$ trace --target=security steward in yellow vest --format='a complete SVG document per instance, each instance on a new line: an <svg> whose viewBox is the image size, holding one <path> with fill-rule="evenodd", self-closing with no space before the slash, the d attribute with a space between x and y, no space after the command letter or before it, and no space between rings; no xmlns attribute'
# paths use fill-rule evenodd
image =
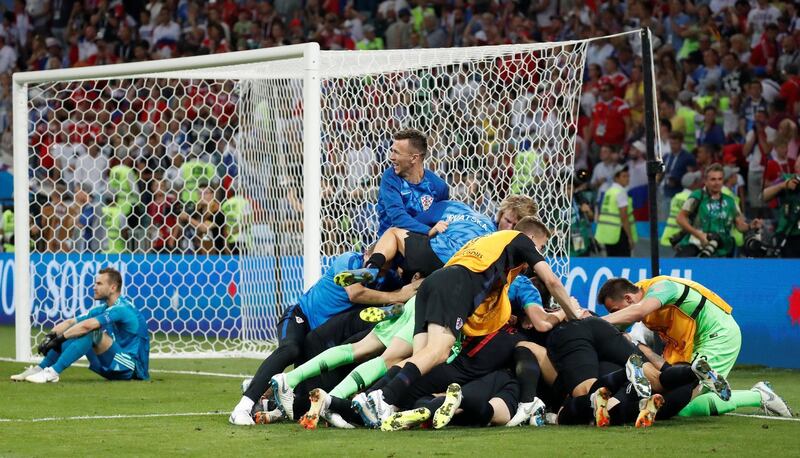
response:
<svg viewBox="0 0 800 458"><path fill-rule="evenodd" d="M661 246L672 247L671 238L682 231L676 220L677 216L683 205L690 195L692 191L702 186L702 172L698 171L694 172L689 172L684 175L681 182L684 189L680 192L672 197L670 204L670 212L664 230L660 239Z"/></svg>
<svg viewBox="0 0 800 458"><path fill-rule="evenodd" d="M3 212L3 251L7 253L12 253L15 251L14 244L14 212L10 209L8 209Z"/></svg>
<svg viewBox="0 0 800 458"><path fill-rule="evenodd" d="M595 240L605 245L607 257L630 257L632 250L638 239L633 212L632 200L628 195L626 189L630 180L630 175L627 167L619 166L614 175L614 182L604 195L595 231Z"/></svg>

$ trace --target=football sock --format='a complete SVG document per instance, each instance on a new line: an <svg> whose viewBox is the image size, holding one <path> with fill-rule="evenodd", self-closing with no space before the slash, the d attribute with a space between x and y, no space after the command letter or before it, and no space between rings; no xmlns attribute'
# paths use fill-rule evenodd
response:
<svg viewBox="0 0 800 458"><path fill-rule="evenodd" d="M381 269L384 265L386 263L386 259L384 255L380 253L373 253L366 262L364 266L366 268L374 268Z"/></svg>
<svg viewBox="0 0 800 458"><path fill-rule="evenodd" d="M685 385L697 381L697 377L692 370L690 365L683 364L675 365L670 365L664 364L661 370L659 380L665 391L668 391Z"/></svg>
<svg viewBox="0 0 800 458"><path fill-rule="evenodd" d="M629 382L628 384L617 390L618 391L612 396L620 402L608 411L611 425L622 425L626 423L636 422L635 421L639 413L639 398L637 392Z"/></svg>
<svg viewBox="0 0 800 458"><path fill-rule="evenodd" d="M263 361L253 378L244 395L255 402L265 393L273 376L281 372L288 366L296 362L301 353L299 346L292 341L282 345L279 344L278 348Z"/></svg>
<svg viewBox="0 0 800 458"><path fill-rule="evenodd" d="M627 375L625 369L621 369L599 376L597 381L590 390L590 393L602 386L607 388L613 392L617 391L628 384Z"/></svg>
<svg viewBox="0 0 800 458"><path fill-rule="evenodd" d="M346 344L327 349L318 355L286 374L286 380L288 385L293 389L303 381L340 366L346 364L353 362L354 358L352 344Z"/></svg>
<svg viewBox="0 0 800 458"><path fill-rule="evenodd" d="M62 352L55 363L51 366L55 372L59 373L59 374L72 365L72 364L92 350L92 334L90 333L80 337L68 339L62 344Z"/></svg>
<svg viewBox="0 0 800 458"><path fill-rule="evenodd" d="M659 410L656 417L657 420L662 420L671 418L678 414L691 400L692 393L699 382L695 379L694 383L689 383L685 385L666 391L663 395L665 403Z"/></svg>
<svg viewBox="0 0 800 458"><path fill-rule="evenodd" d="M381 389L399 373L402 367L396 366L391 366L387 371L382 377L365 391L367 394L371 392L376 390Z"/></svg>
<svg viewBox="0 0 800 458"><path fill-rule="evenodd" d="M387 369L383 358L379 357L375 357L361 364L355 368L338 384L331 390L330 395L344 398L348 398L357 392L372 384L386 373Z"/></svg>
<svg viewBox="0 0 800 458"><path fill-rule="evenodd" d="M391 405L399 405L403 395L411 385L417 381L422 376L416 365L408 361L397 375L382 388L383 392L383 398L385 402Z"/></svg>
<svg viewBox="0 0 800 458"><path fill-rule="evenodd" d="M721 415L735 410L740 407L761 407L761 394L755 391L745 390L733 390L729 401L724 401L715 393L707 393L699 395L695 398L678 413L679 416L686 417L713 416Z"/></svg>
<svg viewBox="0 0 800 458"><path fill-rule="evenodd" d="M331 403L329 407L330 410L341 415L343 419L349 423L363 425L363 421L360 416L352 408L351 400L331 395Z"/></svg>
<svg viewBox="0 0 800 458"><path fill-rule="evenodd" d="M584 395L576 397L567 400L558 414L558 424L566 425L589 424L593 417L593 410L591 404L590 395Z"/></svg>
<svg viewBox="0 0 800 458"><path fill-rule="evenodd" d="M51 366L55 364L58 359L60 355L55 349L51 349L44 358L38 366L43 369Z"/></svg>
<svg viewBox="0 0 800 458"><path fill-rule="evenodd" d="M516 363L515 370L516 378L520 385L520 394L519 403L532 402L536 396L541 370L537 360L533 354L529 349L522 347L517 347L514 351L514 359Z"/></svg>

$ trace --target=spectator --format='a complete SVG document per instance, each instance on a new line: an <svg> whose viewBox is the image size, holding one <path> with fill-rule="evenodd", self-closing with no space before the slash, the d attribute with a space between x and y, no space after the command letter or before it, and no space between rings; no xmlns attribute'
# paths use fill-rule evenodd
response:
<svg viewBox="0 0 800 458"><path fill-rule="evenodd" d="M592 112L591 122L586 133L587 142L594 151L598 150L600 146L606 145L618 148L621 147L631 130L630 109L624 101L614 95L614 85L609 81L600 81L601 95Z"/></svg>
<svg viewBox="0 0 800 458"><path fill-rule="evenodd" d="M382 38L376 36L375 31L375 27L369 24L364 26L364 38L356 44L356 48L360 50L380 50L384 49L384 42Z"/></svg>
<svg viewBox="0 0 800 458"><path fill-rule="evenodd" d="M5 73L11 71L16 67L17 55L16 51L7 43L7 39L4 35L0 34L0 73Z"/></svg>
<svg viewBox="0 0 800 458"><path fill-rule="evenodd" d="M426 47L431 48L440 48L448 46L448 38L444 29L439 25L438 20L435 14L426 14L423 21Z"/></svg>
<svg viewBox="0 0 800 458"><path fill-rule="evenodd" d="M386 44L387 49L399 49L408 48L410 45L410 37L412 29L412 26L410 22L410 11L407 9L402 9L398 15L398 20L389 25L385 32Z"/></svg>
<svg viewBox="0 0 800 458"><path fill-rule="evenodd" d="M782 258L800 258L800 161L795 161L793 173L782 174L775 182L764 189L763 196L764 202L768 202L776 198L779 200L777 223L775 234L776 245L780 248Z"/></svg>
<svg viewBox="0 0 800 458"><path fill-rule="evenodd" d="M748 131L743 149L743 153L747 159L748 165L748 174L747 178L748 188L748 203L751 209L758 211L762 206L761 190L763 189L763 177L769 154L772 150L776 135L776 131L767 125L767 112L763 109L759 109L755 116L753 129Z"/></svg>
<svg viewBox="0 0 800 458"><path fill-rule="evenodd" d="M670 145L671 153L665 160L665 168L664 193L665 197L671 198L682 189L680 184L682 178L685 173L695 168L695 159L683 146L684 134L679 131L673 131L670 135Z"/></svg>
<svg viewBox="0 0 800 458"><path fill-rule="evenodd" d="M747 16L747 34L751 36L753 45L758 43L769 24L775 24L781 16L781 12L774 6L770 4L769 0L757 0L756 5L749 12Z"/></svg>
<svg viewBox="0 0 800 458"><path fill-rule="evenodd" d="M709 105L704 109L703 124L701 128L697 130L697 145L712 145L717 148L721 148L725 142L725 136L722 127L717 124L717 109L713 106Z"/></svg>
<svg viewBox="0 0 800 458"><path fill-rule="evenodd" d="M734 198L722 192L724 172L723 168L720 164L714 163L705 170L705 184L703 189L694 191L685 202L677 218L677 224L687 233L684 237L676 246L676 257L725 257L732 256L735 248L735 242L731 232L734 227L743 232L751 228L760 228L762 221L757 219L748 224L735 202Z"/></svg>
<svg viewBox="0 0 800 458"><path fill-rule="evenodd" d="M600 161L594 168L591 180L591 188L596 191L598 196L605 192L613 183L613 176L619 163L619 153L614 147L606 145L600 146L599 157Z"/></svg>

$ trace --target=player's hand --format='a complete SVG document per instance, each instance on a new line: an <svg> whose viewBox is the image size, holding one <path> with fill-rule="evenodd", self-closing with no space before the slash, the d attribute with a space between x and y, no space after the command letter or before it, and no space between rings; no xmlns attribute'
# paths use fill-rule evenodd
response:
<svg viewBox="0 0 800 458"><path fill-rule="evenodd" d="M512 316L511 314L507 323L508 325L512 326L516 325L518 321L518 317L516 315L512 314Z"/></svg>
<svg viewBox="0 0 800 458"><path fill-rule="evenodd" d="M65 339L63 336L57 336L55 332L50 332L45 338L39 345L37 348L38 351L41 355L46 356L50 350L57 350L59 353L61 350L61 346Z"/></svg>
<svg viewBox="0 0 800 458"><path fill-rule="evenodd" d="M438 221L429 231L427 236L432 237L439 233L443 233L447 228L448 227L448 223L444 221Z"/></svg>
<svg viewBox="0 0 800 458"><path fill-rule="evenodd" d="M412 282L404 286L400 290L400 296L399 301L403 303L412 297L416 295L418 289L422 282L422 279L412 281Z"/></svg>
<svg viewBox="0 0 800 458"><path fill-rule="evenodd" d="M592 316L591 312L587 309L580 309L580 311L578 315L578 319L584 319Z"/></svg>

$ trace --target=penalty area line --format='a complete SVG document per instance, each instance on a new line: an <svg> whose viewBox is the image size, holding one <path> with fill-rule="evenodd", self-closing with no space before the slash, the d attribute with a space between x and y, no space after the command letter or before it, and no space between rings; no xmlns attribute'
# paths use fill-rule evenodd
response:
<svg viewBox="0 0 800 458"><path fill-rule="evenodd" d="M150 373L176 374L179 375L193 375L217 377L230 378L248 378L252 376L244 374L240 374L220 373L199 371L177 370L153 369L149 369ZM13 363L20 362L12 358L0 357L0 362L11 362ZM77 363L72 366L88 368L88 364Z"/></svg>
<svg viewBox="0 0 800 458"><path fill-rule="evenodd" d="M783 417L763 415L751 414L727 413L723 416L733 416L749 418L763 419L768 420L772 420L791 421L800 422L800 418L791 417L791 418L787 417Z"/></svg>
<svg viewBox="0 0 800 458"><path fill-rule="evenodd" d="M25 422L29 423L53 421L86 420L111 419L123 419L146 418L174 417L195 416L216 416L227 415L226 413L218 411L210 412L171 413L155 414L133 414L127 415L123 414L115 415L89 416L55 417L48 417L29 419L10 419L0 418L0 422L10 423L11 422Z"/></svg>

